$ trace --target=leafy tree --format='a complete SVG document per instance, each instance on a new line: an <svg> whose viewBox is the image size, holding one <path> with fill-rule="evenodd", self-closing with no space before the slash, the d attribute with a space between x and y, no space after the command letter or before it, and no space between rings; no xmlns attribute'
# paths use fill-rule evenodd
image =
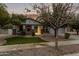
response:
<svg viewBox="0 0 79 59"><path fill-rule="evenodd" d="M13 27L14 26L10 23L5 25L3 25L5 26L1 28L5 29L12 29Z"/></svg>
<svg viewBox="0 0 79 59"><path fill-rule="evenodd" d="M21 22L25 22L27 17L27 16L20 14L16 16L18 17L18 18Z"/></svg>
<svg viewBox="0 0 79 59"><path fill-rule="evenodd" d="M12 14L11 21L12 24L15 25L21 24L21 23L25 21L26 17L24 15Z"/></svg>
<svg viewBox="0 0 79 59"><path fill-rule="evenodd" d="M13 25L17 25L21 23L21 22L17 16L16 14L12 14L11 21L11 22Z"/></svg>
<svg viewBox="0 0 79 59"><path fill-rule="evenodd" d="M8 13L6 9L7 7L5 4L1 4L0 2L0 26L2 27L7 24L10 18Z"/></svg>

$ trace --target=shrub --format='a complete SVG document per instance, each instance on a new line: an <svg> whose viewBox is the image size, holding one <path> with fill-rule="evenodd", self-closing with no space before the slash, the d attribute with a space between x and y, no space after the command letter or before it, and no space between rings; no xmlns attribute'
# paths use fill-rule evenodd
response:
<svg viewBox="0 0 79 59"><path fill-rule="evenodd" d="M35 32L33 30L32 35L33 36L35 36Z"/></svg>
<svg viewBox="0 0 79 59"><path fill-rule="evenodd" d="M25 31L23 30L24 31L19 31L18 30L17 35L26 35Z"/></svg>
<svg viewBox="0 0 79 59"><path fill-rule="evenodd" d="M22 30L21 35L26 35L25 31L23 31Z"/></svg>
<svg viewBox="0 0 79 59"><path fill-rule="evenodd" d="M71 36L70 35L69 33L65 33L65 39L67 39Z"/></svg>
<svg viewBox="0 0 79 59"><path fill-rule="evenodd" d="M11 24L7 24L2 28L5 29L12 29L13 27L13 25Z"/></svg>

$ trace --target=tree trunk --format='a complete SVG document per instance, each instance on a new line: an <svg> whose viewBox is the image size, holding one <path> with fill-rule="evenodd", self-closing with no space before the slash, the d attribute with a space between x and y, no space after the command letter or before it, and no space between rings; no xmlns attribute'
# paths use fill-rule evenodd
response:
<svg viewBox="0 0 79 59"><path fill-rule="evenodd" d="M57 30L54 30L54 36L56 39L57 35Z"/></svg>
<svg viewBox="0 0 79 59"><path fill-rule="evenodd" d="M58 29L54 30L54 34L55 40L55 47L57 51L58 49L58 37L57 39L58 30L56 30Z"/></svg>
<svg viewBox="0 0 79 59"><path fill-rule="evenodd" d="M79 34L77 30L77 36Z"/></svg>
<svg viewBox="0 0 79 59"><path fill-rule="evenodd" d="M79 34L77 29L76 31L78 36L78 34Z"/></svg>

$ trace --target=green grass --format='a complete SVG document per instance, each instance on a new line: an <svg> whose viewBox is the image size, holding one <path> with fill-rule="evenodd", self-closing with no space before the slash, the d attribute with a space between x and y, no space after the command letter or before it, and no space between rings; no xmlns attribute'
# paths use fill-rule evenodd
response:
<svg viewBox="0 0 79 59"><path fill-rule="evenodd" d="M6 38L5 40L7 41L5 45L9 45L18 44L31 43L36 43L45 42L47 42L43 40L38 37L21 37L17 36L17 37Z"/></svg>

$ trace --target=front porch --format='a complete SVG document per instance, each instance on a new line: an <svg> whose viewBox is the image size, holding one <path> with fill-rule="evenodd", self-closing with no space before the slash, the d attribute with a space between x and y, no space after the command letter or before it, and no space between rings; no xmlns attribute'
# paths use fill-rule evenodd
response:
<svg viewBox="0 0 79 59"><path fill-rule="evenodd" d="M23 29L27 35L32 34L34 32L35 35L41 35L42 33L42 26L40 25L23 25Z"/></svg>

